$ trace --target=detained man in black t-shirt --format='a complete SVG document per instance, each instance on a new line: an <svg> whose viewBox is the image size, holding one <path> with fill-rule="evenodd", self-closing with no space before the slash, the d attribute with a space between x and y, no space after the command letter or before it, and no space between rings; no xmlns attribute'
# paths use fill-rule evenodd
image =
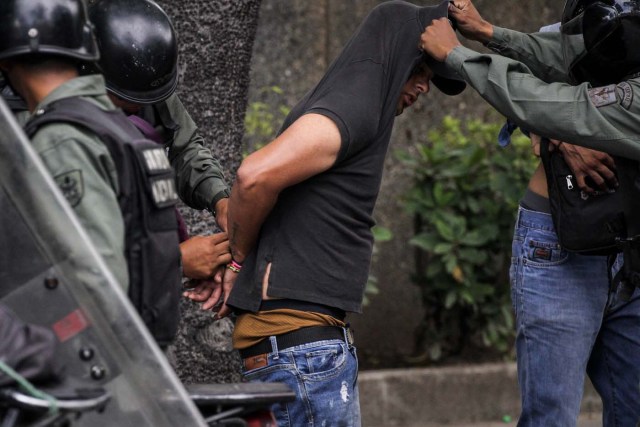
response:
<svg viewBox="0 0 640 427"><path fill-rule="evenodd" d="M229 238L233 258L226 271L222 288L198 288L186 296L203 303L203 309L212 309L222 299L217 316L225 316L232 310L238 315L233 340L243 359L245 378L251 381L287 383L297 394L296 401L273 407L280 426L299 425L361 425L357 384L357 361L353 340L345 322L346 312L360 312L372 254L372 214L380 186L384 162L395 117L429 91L431 81L444 93L453 95L462 91L465 83L447 78L443 72L432 70L418 44L423 27L434 18L447 16L447 1L432 7L418 7L407 2L389 1L372 10L318 84L292 109L276 139L244 160L238 171L228 206Z"/></svg>

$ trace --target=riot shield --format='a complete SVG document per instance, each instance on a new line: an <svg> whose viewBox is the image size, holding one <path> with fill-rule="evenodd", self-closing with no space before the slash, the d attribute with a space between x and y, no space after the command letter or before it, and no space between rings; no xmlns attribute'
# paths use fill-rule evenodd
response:
<svg viewBox="0 0 640 427"><path fill-rule="evenodd" d="M205 422L122 290L91 243L75 215L29 143L4 101L0 98L0 246L0 300L24 321L48 327L54 331L59 341L58 353L66 366L65 378L79 387L100 387L108 391L110 399L102 411L87 412L71 423L75 426L206 426Z"/></svg>

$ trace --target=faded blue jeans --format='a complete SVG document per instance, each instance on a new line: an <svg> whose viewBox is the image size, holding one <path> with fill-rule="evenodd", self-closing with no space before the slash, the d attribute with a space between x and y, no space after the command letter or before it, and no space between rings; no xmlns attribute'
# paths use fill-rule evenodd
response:
<svg viewBox="0 0 640 427"><path fill-rule="evenodd" d="M610 290L606 256L585 256L567 252L559 246L550 215L520 208L514 232L512 262L510 272L513 305L516 315L516 345L518 374L522 403L522 412L517 426L554 427L575 426L580 408L586 372L603 400L603 426L633 427L640 421L640 294L637 289L629 302L621 302ZM618 261L614 268L619 268Z"/></svg>
<svg viewBox="0 0 640 427"><path fill-rule="evenodd" d="M254 382L283 382L296 392L296 400L285 404L276 404L271 408L277 419L279 427L339 427L357 427L361 426L357 379L358 364L355 346L350 346L344 340L325 340L283 349L274 348L268 356L268 365L263 367L244 372L245 379ZM272 347L276 345L272 339Z"/></svg>

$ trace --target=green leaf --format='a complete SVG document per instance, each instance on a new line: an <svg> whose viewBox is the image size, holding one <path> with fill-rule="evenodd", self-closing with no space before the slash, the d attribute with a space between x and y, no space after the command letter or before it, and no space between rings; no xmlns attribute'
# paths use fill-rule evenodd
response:
<svg viewBox="0 0 640 427"><path fill-rule="evenodd" d="M412 245L429 252L433 251L435 247L440 241L436 235L432 233L423 233L412 238L409 242Z"/></svg>
<svg viewBox="0 0 640 427"><path fill-rule="evenodd" d="M484 264L487 260L488 256L484 251L472 248L463 248L458 251L460 259L464 261L467 261L473 264L480 265Z"/></svg>
<svg viewBox="0 0 640 427"><path fill-rule="evenodd" d="M475 230L465 235L461 240L461 243L465 244L465 245L478 247L486 244L489 240L488 236L482 233L478 230Z"/></svg>
<svg viewBox="0 0 640 427"><path fill-rule="evenodd" d="M372 229L372 232L375 242L386 242L392 239L393 238L393 234L390 229L385 227L375 225Z"/></svg>
<svg viewBox="0 0 640 427"><path fill-rule="evenodd" d="M444 303L444 307L447 309L451 309L453 307L457 300L457 295L454 291L450 291L446 296Z"/></svg>
<svg viewBox="0 0 640 427"><path fill-rule="evenodd" d="M446 240L451 242L455 240L454 230L452 226L446 222L440 219L435 219L434 224L440 236Z"/></svg>

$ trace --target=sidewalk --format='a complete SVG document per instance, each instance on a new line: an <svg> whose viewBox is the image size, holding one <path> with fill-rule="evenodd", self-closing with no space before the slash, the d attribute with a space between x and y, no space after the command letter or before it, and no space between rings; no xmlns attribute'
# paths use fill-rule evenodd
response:
<svg viewBox="0 0 640 427"><path fill-rule="evenodd" d="M471 365L437 368L404 369L375 371L364 371L359 374L359 387L363 426L372 427L425 427L446 426L469 427L496 427L515 426L520 405L515 363L502 363L500 364ZM598 397L590 384L586 387L582 407L582 419L578 427L591 427L601 425L600 418L601 409Z"/></svg>
<svg viewBox="0 0 640 427"><path fill-rule="evenodd" d="M597 413L598 414L590 414L582 415L578 421L577 427L602 427L601 414ZM516 421L508 423L502 422L489 422L485 423L465 424L459 424L449 425L452 427L516 427L517 423ZM431 424L432 425L427 424L423 425L407 426L409 427L435 427L435 425Z"/></svg>

